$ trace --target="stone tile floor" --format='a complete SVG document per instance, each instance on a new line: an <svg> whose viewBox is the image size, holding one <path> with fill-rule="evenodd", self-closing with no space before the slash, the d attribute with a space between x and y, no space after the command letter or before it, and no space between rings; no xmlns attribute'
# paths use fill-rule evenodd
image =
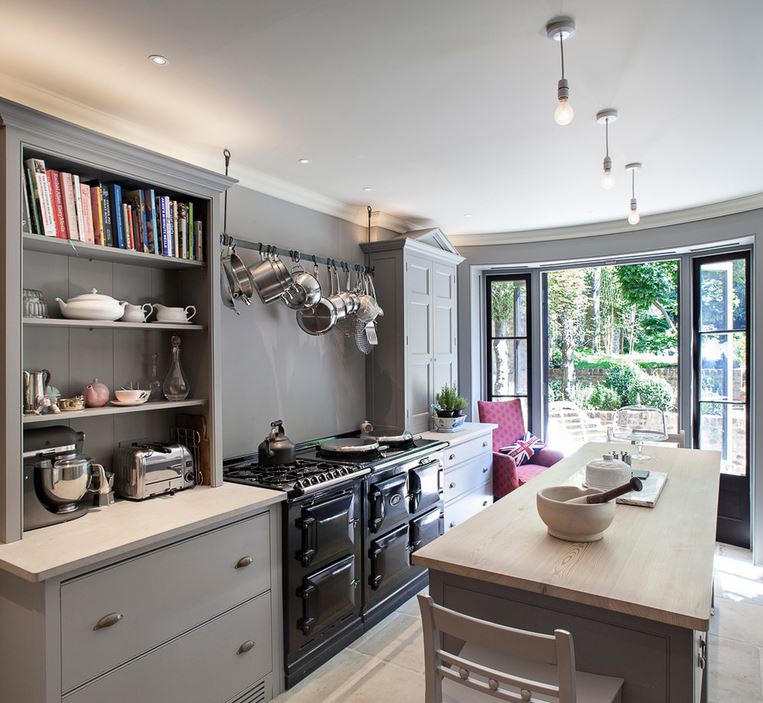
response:
<svg viewBox="0 0 763 703"><path fill-rule="evenodd" d="M424 703L423 650L418 604L414 598L295 687L275 699L275 703ZM749 551L718 544L715 561L716 607L710 630L709 689L709 703L763 703L763 568L753 567Z"/></svg>

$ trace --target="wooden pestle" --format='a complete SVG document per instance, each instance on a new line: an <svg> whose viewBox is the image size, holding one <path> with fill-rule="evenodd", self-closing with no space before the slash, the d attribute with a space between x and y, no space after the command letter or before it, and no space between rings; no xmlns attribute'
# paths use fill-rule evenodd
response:
<svg viewBox="0 0 763 703"><path fill-rule="evenodd" d="M596 504L608 502L620 496L633 491L641 491L643 486L642 481L636 477L632 477L630 481L626 483L602 493L589 494L571 499L565 502L569 503L590 504Z"/></svg>

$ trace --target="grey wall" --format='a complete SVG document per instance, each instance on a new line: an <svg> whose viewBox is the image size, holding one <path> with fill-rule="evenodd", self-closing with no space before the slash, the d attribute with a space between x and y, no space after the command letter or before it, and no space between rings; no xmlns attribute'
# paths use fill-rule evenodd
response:
<svg viewBox="0 0 763 703"><path fill-rule="evenodd" d="M753 496L752 525L753 549L756 563L763 563L763 477L758 475L763 469L763 441L758 439L763 431L763 384L760 380L763 363L763 308L760 291L763 284L763 258L756 249L763 244L763 209L695 222L610 235L602 235L563 240L545 241L489 246L462 247L458 250L467 259L459 266L459 338L464 341L459 346L459 386L463 395L474 400L480 396L480 357L482 346L479 329L482 289L479 285L484 268L545 263L551 264L580 259L584 260L691 248L719 242L730 242L745 238L753 240L751 317L753 326L751 382L752 396L752 492ZM532 318L539 319L540 308L535 305Z"/></svg>
<svg viewBox="0 0 763 703"><path fill-rule="evenodd" d="M334 331L324 337L311 337L299 329L293 312L280 302L263 305L257 298L249 308L241 307L240 317L223 307L222 339L223 454L228 457L255 451L269 429L271 420L283 418L287 433L293 441L301 441L356 428L364 418L365 398L365 358L353 344ZM363 256L358 244L367 237L365 228L235 185L228 193L228 233L238 238L269 243L288 249L295 249L363 264ZM257 255L242 249L238 253L254 262ZM321 283L326 281L324 268L321 272Z"/></svg>

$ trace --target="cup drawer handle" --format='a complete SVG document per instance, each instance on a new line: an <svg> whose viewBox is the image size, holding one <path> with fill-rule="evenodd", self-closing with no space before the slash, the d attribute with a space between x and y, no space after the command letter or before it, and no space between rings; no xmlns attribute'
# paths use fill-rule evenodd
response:
<svg viewBox="0 0 763 703"><path fill-rule="evenodd" d="M247 555L240 558L237 562L235 566L236 569L245 568L253 563L253 556Z"/></svg>
<svg viewBox="0 0 763 703"><path fill-rule="evenodd" d="M456 487L456 483L455 482L451 482L449 485L449 488L454 489Z"/></svg>
<svg viewBox="0 0 763 703"><path fill-rule="evenodd" d="M488 446L488 442L487 441L483 441L482 443L482 447L485 448Z"/></svg>
<svg viewBox="0 0 763 703"><path fill-rule="evenodd" d="M246 640L248 641L243 642L238 649L237 654L243 654L253 649L255 645L254 641L250 640Z"/></svg>
<svg viewBox="0 0 763 703"><path fill-rule="evenodd" d="M450 460L448 461L453 461L455 458L455 454L450 454L448 458Z"/></svg>
<svg viewBox="0 0 763 703"><path fill-rule="evenodd" d="M109 627L113 626L121 620L125 616L121 613L113 612L105 615L99 619L96 623L93 628L95 631Z"/></svg>
<svg viewBox="0 0 763 703"><path fill-rule="evenodd" d="M489 471L489 467L484 467L482 470L483 475Z"/></svg>

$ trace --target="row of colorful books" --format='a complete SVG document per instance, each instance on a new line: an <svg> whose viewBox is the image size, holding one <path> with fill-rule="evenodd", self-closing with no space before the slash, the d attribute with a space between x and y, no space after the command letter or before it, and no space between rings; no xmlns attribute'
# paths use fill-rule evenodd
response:
<svg viewBox="0 0 763 703"><path fill-rule="evenodd" d="M157 195L154 189L127 189L116 183L105 184L100 181L82 182L78 175L47 168L43 159L31 158L25 161L26 172L23 207L24 229L40 235L191 260L204 261L204 251L201 219L194 219L194 203L178 201L165 195Z"/></svg>

